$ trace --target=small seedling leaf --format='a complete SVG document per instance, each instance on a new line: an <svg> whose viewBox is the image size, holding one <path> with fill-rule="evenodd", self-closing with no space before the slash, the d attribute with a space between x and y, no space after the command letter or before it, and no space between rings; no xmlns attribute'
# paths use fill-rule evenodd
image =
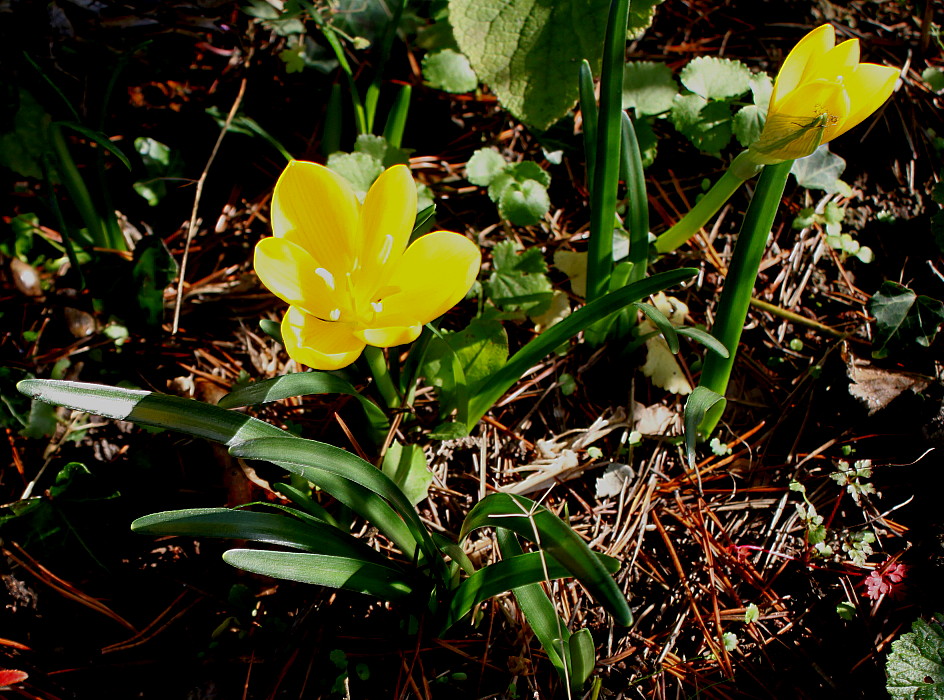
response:
<svg viewBox="0 0 944 700"><path fill-rule="evenodd" d="M530 226L538 224L550 209L550 201L545 187L538 181L529 179L521 183L517 182L511 183L502 193L498 205L501 216L513 224L520 226Z"/></svg>
<svg viewBox="0 0 944 700"><path fill-rule="evenodd" d="M706 99L723 100L745 94L751 87L751 71L747 66L739 61L709 56L700 56L691 61L681 70L680 79L683 85L694 93Z"/></svg>
<svg viewBox="0 0 944 700"><path fill-rule="evenodd" d="M497 150L490 148L483 148L476 151L469 160L466 167L467 179L473 184L485 187L489 186L496 177L505 170L508 164Z"/></svg>
<svg viewBox="0 0 944 700"><path fill-rule="evenodd" d="M467 57L461 53L448 48L443 50L430 53L424 57L422 68L424 78L430 86L451 93L464 93L474 91L478 84L478 78Z"/></svg>

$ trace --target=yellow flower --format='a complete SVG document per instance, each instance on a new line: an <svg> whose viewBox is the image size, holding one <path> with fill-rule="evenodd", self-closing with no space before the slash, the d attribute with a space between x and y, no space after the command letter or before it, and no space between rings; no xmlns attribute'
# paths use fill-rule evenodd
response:
<svg viewBox="0 0 944 700"><path fill-rule="evenodd" d="M752 160L763 165L809 156L820 144L830 141L858 124L880 107L891 94L899 73L895 68L859 62L859 44L856 38L835 46L834 28L824 24L806 35L790 52L776 78L771 97L766 124L760 137L749 149Z"/></svg>
<svg viewBox="0 0 944 700"><path fill-rule="evenodd" d="M422 326L443 314L465 296L477 276L482 256L475 244L460 234L439 230L420 237L407 247L416 214L417 190L407 167L398 165L386 170L376 181L361 204L347 179L322 166L311 162L291 161L277 182L272 201L272 237L261 240L255 248L254 267L263 285L290 306L280 326L288 355L297 361L316 369L339 369L352 363L367 345L389 347L411 342L419 336Z"/></svg>

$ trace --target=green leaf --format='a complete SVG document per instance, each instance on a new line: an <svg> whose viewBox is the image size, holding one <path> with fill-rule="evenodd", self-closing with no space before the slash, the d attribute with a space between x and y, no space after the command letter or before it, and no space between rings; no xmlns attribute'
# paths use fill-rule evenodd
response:
<svg viewBox="0 0 944 700"><path fill-rule="evenodd" d="M931 700L944 700L944 626L944 615L936 614L935 619L929 622L919 619L912 624L912 632L906 633L892 643L892 650L888 658L886 669L887 674L886 689L892 698Z"/></svg>
<svg viewBox="0 0 944 700"><path fill-rule="evenodd" d="M926 348L931 345L944 322L944 305L940 301L924 295L919 296L909 288L892 281L885 281L869 302L869 312L875 317L876 329L872 355L877 358L886 357L892 348L914 342Z"/></svg>
<svg viewBox="0 0 944 700"><path fill-rule="evenodd" d="M453 380L448 353L450 349L458 359L464 378L469 386L484 380L504 365L508 356L508 341L507 334L502 324L498 320L473 319L465 329L451 333L443 334L443 340L437 338L432 340L424 363L423 373L429 383L438 387L451 388Z"/></svg>
<svg viewBox="0 0 944 700"><path fill-rule="evenodd" d="M423 77L430 86L451 93L464 93L474 91L478 85L478 78L467 57L463 54L447 48L443 50L430 53L423 58L422 65Z"/></svg>
<svg viewBox="0 0 944 700"><path fill-rule="evenodd" d="M851 189L848 184L839 179L845 168L846 163L844 159L830 151L828 143L820 145L810 156L798 159L794 162L790 172L794 175L799 185L808 189L822 190L828 194L839 193L845 196L851 196Z"/></svg>
<svg viewBox="0 0 944 700"><path fill-rule="evenodd" d="M498 371L481 384L470 388L469 423L470 429L526 371L548 354L590 326L631 303L686 280L696 274L696 270L688 267L661 273L613 291L579 309L531 341L520 350Z"/></svg>
<svg viewBox="0 0 944 700"><path fill-rule="evenodd" d="M679 345L676 330L668 318L660 311L655 307L649 304L641 302L638 302L632 305L643 311L646 316L654 323L663 337L669 349L672 354L677 354L679 350Z"/></svg>
<svg viewBox="0 0 944 700"><path fill-rule="evenodd" d="M580 693L594 669L596 662L596 651L592 635L589 629L583 628L571 635L568 646L570 665L570 681L572 693Z"/></svg>
<svg viewBox="0 0 944 700"><path fill-rule="evenodd" d="M58 126L68 128L85 137L103 149L113 154L129 171L132 170L130 161L123 151L102 132L97 130L90 129L78 123L69 121L55 122Z"/></svg>
<svg viewBox="0 0 944 700"><path fill-rule="evenodd" d="M117 388L94 384L67 381L28 379L17 383L19 392L41 401L118 420L124 420L147 426L170 429L222 443L230 446L253 438L283 436L290 436L287 432L255 418L206 404L198 401L141 390Z"/></svg>
<svg viewBox="0 0 944 700"><path fill-rule="evenodd" d="M657 115L670 110L678 92L678 86L668 65L649 61L636 61L625 64L623 76L622 109L635 108L637 116Z"/></svg>
<svg viewBox="0 0 944 700"><path fill-rule="evenodd" d="M164 289L172 283L177 274L178 264L161 237L154 235L147 235L136 244L133 256L132 278L136 292L138 306L143 313L144 321L151 326L159 326L162 320L164 311Z"/></svg>
<svg viewBox="0 0 944 700"><path fill-rule="evenodd" d="M746 148L760 137L766 118L766 110L755 105L747 105L736 112L733 117L732 126L733 132L739 143Z"/></svg>
<svg viewBox="0 0 944 700"><path fill-rule="evenodd" d="M518 183L525 183L530 180L536 181L545 188L550 186L551 178L550 174L535 162L526 160L507 164L505 171L513 177Z"/></svg>
<svg viewBox="0 0 944 700"><path fill-rule="evenodd" d="M711 334L701 329L692 327L676 327L675 330L677 334L686 336L700 343L710 350L725 358L729 357L729 353L726 347Z"/></svg>
<svg viewBox="0 0 944 700"><path fill-rule="evenodd" d="M491 0L449 0L449 18L459 47L468 58L475 73L498 97L502 105L523 122L543 131L564 115L576 103L578 68L582 59L588 59L595 74L599 73L603 39L609 4L608 0L558 0L554 2Z"/></svg>
<svg viewBox="0 0 944 700"><path fill-rule="evenodd" d="M360 134L355 141L354 152L368 155L380 162L386 168L399 164L408 164L411 150L394 147L389 144L385 137L372 134Z"/></svg>
<svg viewBox="0 0 944 700"><path fill-rule="evenodd" d="M239 388L223 397L218 403L219 407L227 409L275 401L298 396L317 394L339 394L352 396L359 402L373 429L378 433L385 433L389 427L389 423L382 409L369 399L361 394L354 386L342 378L320 371L311 371L286 375L253 383Z"/></svg>
<svg viewBox="0 0 944 700"><path fill-rule="evenodd" d="M487 187L497 176L503 172L508 164L498 151L492 148L481 148L476 151L469 160L466 167L467 179L473 184L480 186Z"/></svg>
<svg viewBox="0 0 944 700"><path fill-rule="evenodd" d="M224 508L198 508L156 513L136 519L131 523L131 530L140 534L159 535L188 535L186 536L242 539L266 543L323 554L351 557L386 565L387 560L367 545L335 527L310 520L303 521L283 515Z"/></svg>
<svg viewBox="0 0 944 700"><path fill-rule="evenodd" d="M426 457L422 449L418 445L412 444L404 446L395 440L389 447L383 458L382 471L401 489L408 500L415 506L427 497L429 487L433 480L433 475L427 465Z"/></svg>
<svg viewBox="0 0 944 700"><path fill-rule="evenodd" d="M346 178L351 184L361 199L365 196L371 185L384 171L383 163L375 157L365 153L357 152L353 153L334 153L329 156L327 162L327 167Z"/></svg>
<svg viewBox="0 0 944 700"><path fill-rule="evenodd" d="M31 403L27 424L19 433L21 436L34 439L53 436L58 424L56 417L56 411L55 407L40 400L33 400Z"/></svg>
<svg viewBox="0 0 944 700"><path fill-rule="evenodd" d="M628 25L627 29L628 37L635 39L641 37L645 30L650 27L654 19L656 7L664 2L664 0L633 0L630 4L628 18Z"/></svg>
<svg viewBox="0 0 944 700"><path fill-rule="evenodd" d="M234 445L230 451L234 456L250 459L268 460L304 478L323 489L380 529L411 559L416 555L416 544L422 546L428 558L435 560L439 558L438 550L433 546L428 532L421 522L413 505L390 478L371 464L344 450L324 443L296 438L264 438Z"/></svg>
<svg viewBox="0 0 944 700"><path fill-rule="evenodd" d="M730 140L732 133L731 113L729 104L723 101L709 102L700 96L692 93L692 95L680 95L675 98L670 114L670 119L675 127L689 139L693 145L703 151L717 156Z"/></svg>
<svg viewBox="0 0 944 700"><path fill-rule="evenodd" d="M708 56L700 56L691 61L681 70L680 79L683 85L694 93L706 99L722 100L739 96L747 92L751 87L752 74L749 68L740 61Z"/></svg>
<svg viewBox="0 0 944 700"><path fill-rule="evenodd" d="M694 469L696 460L695 446L698 435L698 428L711 408L717 404L724 406L725 398L719 394L703 386L697 386L688 397L684 411L685 440L686 452L689 468Z"/></svg>
<svg viewBox="0 0 944 700"><path fill-rule="evenodd" d="M548 212L550 208L550 202L546 187L534 180L528 180L522 183L514 182L504 189L498 203L500 215L513 224L521 226L530 226L538 224Z"/></svg>
<svg viewBox="0 0 944 700"><path fill-rule="evenodd" d="M929 86L933 91L938 92L944 90L944 72L939 68L929 67L922 71L921 77Z"/></svg>
<svg viewBox="0 0 944 700"><path fill-rule="evenodd" d="M488 297L497 305L505 310L522 310L526 312L538 312L539 308L549 302L553 289L546 275L547 266L540 249L536 247L518 253L519 246L515 241L506 240L497 244L493 250L493 262L494 270L484 285Z"/></svg>
<svg viewBox="0 0 944 700"><path fill-rule="evenodd" d="M354 558L305 553L265 551L246 549L234 549L224 553L223 560L236 568L275 578L347 590L374 596L386 600L398 600L410 595L414 590L402 573L392 568Z"/></svg>
<svg viewBox="0 0 944 700"><path fill-rule="evenodd" d="M21 88L18 93L18 108L12 121L12 131L0 134L0 165L5 166L23 176L39 180L43 178L42 157L51 152L50 135L51 118L29 92Z"/></svg>
<svg viewBox="0 0 944 700"><path fill-rule="evenodd" d="M632 616L625 598L604 566L575 531L558 517L539 504L522 496L495 492L485 497L470 512L463 523L459 538L463 540L471 531L483 527L492 527L506 529L536 543L575 576L587 589L613 616L617 623L623 625L631 624Z"/></svg>
<svg viewBox="0 0 944 700"><path fill-rule="evenodd" d="M765 73L756 73L751 76L750 85L754 105L762 109L766 115L773 87L773 82L769 75Z"/></svg>

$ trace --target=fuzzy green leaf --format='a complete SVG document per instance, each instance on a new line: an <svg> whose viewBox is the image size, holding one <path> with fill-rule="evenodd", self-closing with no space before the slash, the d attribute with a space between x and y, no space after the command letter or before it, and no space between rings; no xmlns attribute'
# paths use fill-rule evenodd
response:
<svg viewBox="0 0 944 700"><path fill-rule="evenodd" d="M732 126L734 134L740 144L746 148L760 137L766 118L766 111L755 105L747 105L739 110L734 114Z"/></svg>
<svg viewBox="0 0 944 700"><path fill-rule="evenodd" d="M547 267L540 249L535 247L518 253L518 245L513 241L502 241L496 245L493 251L493 259L494 271L484 285L489 298L497 305L506 310L520 309L528 312L533 311L549 301L553 291L546 274Z"/></svg>
<svg viewBox="0 0 944 700"><path fill-rule="evenodd" d="M464 93L474 91L478 84L478 78L471 66L468 57L449 48L428 54L423 58L422 69L424 78L430 86L451 93Z"/></svg>
<svg viewBox="0 0 944 700"><path fill-rule="evenodd" d="M927 700L944 700L944 626L944 615L938 614L930 623L920 619L912 623L912 632L906 633L892 643L892 650L889 656L886 669L887 675L886 690L892 698Z"/></svg>
<svg viewBox="0 0 944 700"><path fill-rule="evenodd" d="M499 201L499 214L513 224L521 226L530 226L538 224L550 209L550 202L546 187L535 180L527 180L522 183L514 182L504 189Z"/></svg>
<svg viewBox="0 0 944 700"><path fill-rule="evenodd" d="M503 172L508 164L498 151L492 148L481 148L474 153L467 163L467 179L473 184L480 186L487 187L499 174Z"/></svg>
<svg viewBox="0 0 944 700"><path fill-rule="evenodd" d="M458 46L468 58L475 73L498 97L504 107L524 122L540 130L546 129L563 116L576 103L578 67L583 59L588 59L595 74L599 73L603 39L609 4L608 0L558 0L554 2L491 0L449 0L449 17Z"/></svg>

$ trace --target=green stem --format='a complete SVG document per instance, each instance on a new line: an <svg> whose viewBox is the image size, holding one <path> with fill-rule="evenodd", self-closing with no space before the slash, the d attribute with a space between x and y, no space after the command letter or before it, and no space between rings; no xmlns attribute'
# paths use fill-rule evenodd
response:
<svg viewBox="0 0 944 700"><path fill-rule="evenodd" d="M785 162L764 167L755 192L752 198L737 240L711 332L729 351L727 359L714 352L707 352L699 384L724 397L760 265L793 161ZM721 417L723 406L719 404L708 411L699 428L701 434L707 436L714 430Z"/></svg>
<svg viewBox="0 0 944 700"><path fill-rule="evenodd" d="M673 251L691 238L721 208L741 185L759 172L759 167L752 160L747 150L738 155L724 174L682 219L656 239L655 246L659 254Z"/></svg>
<svg viewBox="0 0 944 700"><path fill-rule="evenodd" d="M321 30L333 51L342 71L346 76L354 109L358 134L370 133L368 128L366 111L359 95L352 68L347 60L344 50L336 33L329 23L321 16L320 12L311 5L312 13L312 18Z"/></svg>
<svg viewBox="0 0 944 700"><path fill-rule="evenodd" d="M398 408L401 404L401 397L390 374L388 365L382 349L370 345L366 345L363 354L376 384L377 388L388 408Z"/></svg>
<svg viewBox="0 0 944 700"><path fill-rule="evenodd" d="M381 82L383 75L400 22L406 0L395 0L391 19L385 27L381 42L380 56L374 71L373 79L367 89L365 99L366 125L369 133L373 132L375 117Z"/></svg>
<svg viewBox="0 0 944 700"><path fill-rule="evenodd" d="M604 43L600 90L600 106L598 118L595 163L591 201L590 238L588 246L586 302L591 302L607 293L612 266L612 240L616 212L621 126L622 77L625 53L629 0L613 0L611 4Z"/></svg>

